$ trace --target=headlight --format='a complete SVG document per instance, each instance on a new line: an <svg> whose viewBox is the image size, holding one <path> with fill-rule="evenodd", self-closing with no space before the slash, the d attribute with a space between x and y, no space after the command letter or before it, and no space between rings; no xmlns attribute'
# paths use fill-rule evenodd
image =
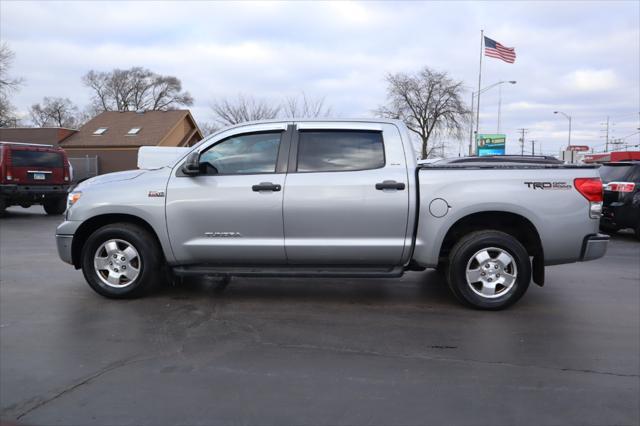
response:
<svg viewBox="0 0 640 426"><path fill-rule="evenodd" d="M82 191L74 191L68 194L67 203L67 209L71 207L73 205L80 199L82 195Z"/></svg>

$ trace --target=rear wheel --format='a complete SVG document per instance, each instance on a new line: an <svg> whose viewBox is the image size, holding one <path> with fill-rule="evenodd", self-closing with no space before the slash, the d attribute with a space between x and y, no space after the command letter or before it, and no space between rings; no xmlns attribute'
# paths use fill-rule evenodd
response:
<svg viewBox="0 0 640 426"><path fill-rule="evenodd" d="M66 209L66 197L56 197L52 198L45 199L43 205L45 212L49 215L59 215L64 213Z"/></svg>
<svg viewBox="0 0 640 426"><path fill-rule="evenodd" d="M510 235L499 231L482 231L469 234L458 241L451 251L447 278L450 289L460 301L475 308L489 310L496 310L506 308L521 298L528 288L531 278L531 265L527 251L517 239Z"/></svg>
<svg viewBox="0 0 640 426"><path fill-rule="evenodd" d="M90 235L82 250L82 269L86 280L93 290L105 297L114 298L131 298L140 296L150 291L164 280L162 273L164 268L161 252L154 238L148 231L141 227L130 223L117 223L102 227Z"/></svg>

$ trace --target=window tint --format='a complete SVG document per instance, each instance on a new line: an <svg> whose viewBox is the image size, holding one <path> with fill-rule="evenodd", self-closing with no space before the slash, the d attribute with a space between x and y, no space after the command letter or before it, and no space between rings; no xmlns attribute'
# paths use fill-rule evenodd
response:
<svg viewBox="0 0 640 426"><path fill-rule="evenodd" d="M614 166L610 165L604 165L600 167L600 174L603 182L605 183L617 181L623 181L627 180L631 171L632 167L631 165L618 165Z"/></svg>
<svg viewBox="0 0 640 426"><path fill-rule="evenodd" d="M11 150L11 165L18 167L63 167L63 158L61 154L53 152L32 151L22 150Z"/></svg>
<svg viewBox="0 0 640 426"><path fill-rule="evenodd" d="M297 170L301 172L349 171L356 170L372 169L383 167L385 162L382 136L381 132L363 131L301 131L299 135Z"/></svg>
<svg viewBox="0 0 640 426"><path fill-rule="evenodd" d="M275 173L278 152L281 136L281 132L275 133L266 133L242 135L229 138L215 145L201 155L200 162L206 164L208 169L212 167L220 174Z"/></svg>

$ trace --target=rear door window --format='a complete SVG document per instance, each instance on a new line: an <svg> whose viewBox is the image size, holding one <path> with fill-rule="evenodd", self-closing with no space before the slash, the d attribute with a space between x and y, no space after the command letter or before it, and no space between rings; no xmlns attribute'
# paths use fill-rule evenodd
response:
<svg viewBox="0 0 640 426"><path fill-rule="evenodd" d="M21 150L11 150L11 165L17 167L41 167L54 168L63 167L63 158L61 154L52 152Z"/></svg>
<svg viewBox="0 0 640 426"><path fill-rule="evenodd" d="M382 133L377 131L343 131L323 130L319 131L299 131L297 172L321 172L366 170L384 167L385 161Z"/></svg>

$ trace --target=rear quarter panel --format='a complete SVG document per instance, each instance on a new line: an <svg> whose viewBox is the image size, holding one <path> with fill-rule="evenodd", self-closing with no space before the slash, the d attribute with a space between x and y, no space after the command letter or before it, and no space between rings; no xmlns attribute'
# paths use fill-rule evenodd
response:
<svg viewBox="0 0 640 426"><path fill-rule="evenodd" d="M598 219L589 218L589 202L574 188L573 179L580 177L599 177L596 169L572 169L566 168L546 169L452 169L423 168L418 171L420 198L418 227L413 258L418 264L434 268L438 262L440 248L447 232L457 221L471 214L488 211L507 212L520 215L532 222L539 234L544 252L546 265L574 262L580 258L584 236L598 232ZM429 205L436 198L444 199L449 206L448 213L439 219L430 213ZM533 189L524 182L566 182L570 189Z"/></svg>

